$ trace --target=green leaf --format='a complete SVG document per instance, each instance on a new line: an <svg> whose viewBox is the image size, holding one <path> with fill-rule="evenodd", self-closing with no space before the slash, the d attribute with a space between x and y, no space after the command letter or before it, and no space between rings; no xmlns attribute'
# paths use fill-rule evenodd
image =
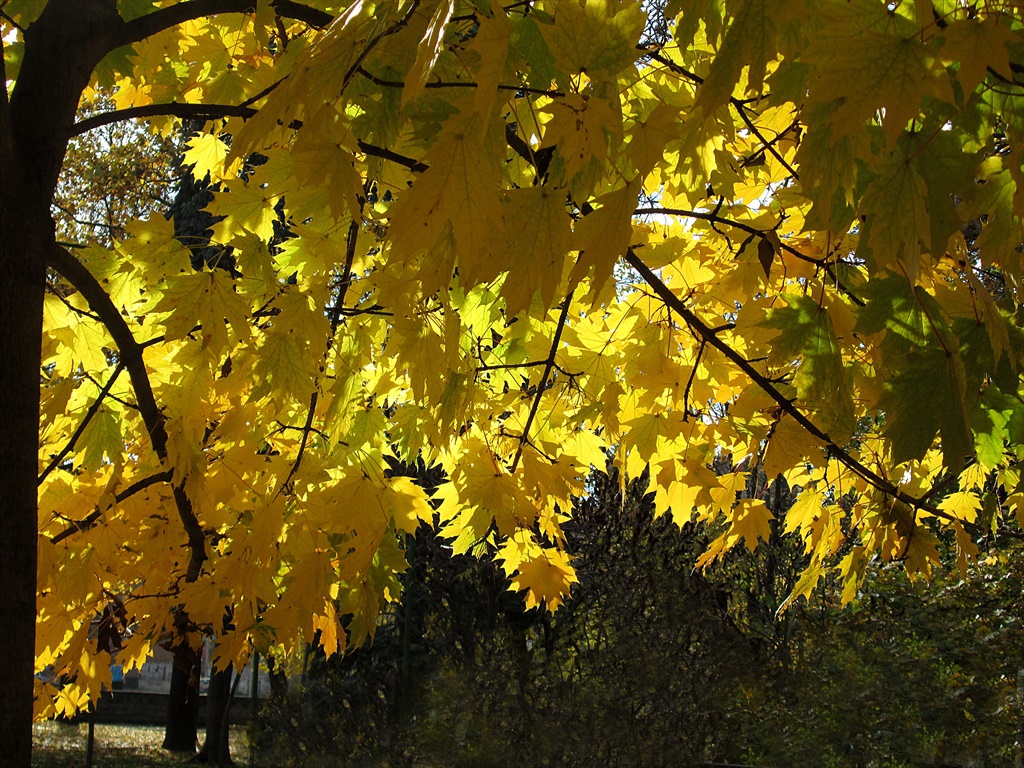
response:
<svg viewBox="0 0 1024 768"><path fill-rule="evenodd" d="M761 93L767 62L776 56L777 47L775 43L776 25L779 9L775 5L758 0L733 1L729 3L730 12L737 6L734 18L727 30L722 44L699 91L695 106L701 108L706 116L728 101L744 67L749 67L747 82L747 92Z"/></svg>
<svg viewBox="0 0 1024 768"><path fill-rule="evenodd" d="M810 412L813 420L837 443L845 443L852 435L856 426L851 372L844 364L842 353L829 312L810 297L800 294L786 293L781 295L788 306L770 310L761 324L766 327L778 329L781 333L771 339L769 361L775 365L796 367L793 382L796 387L801 409Z"/></svg>
<svg viewBox="0 0 1024 768"><path fill-rule="evenodd" d="M570 74L584 72L592 77L596 75L613 76L633 63L637 57L636 47L644 27L646 17L639 2L610 2L606 0L555 0L544 5L544 10L554 18L554 24L540 26L540 30L554 56L557 65Z"/></svg>
<svg viewBox="0 0 1024 768"><path fill-rule="evenodd" d="M883 381L883 392L877 407L885 413L885 435L890 440L893 463L922 458L932 444L937 433L941 433L944 465L952 471L959 470L973 443L968 425L966 402L966 371L960 353L960 341L949 328L940 308L932 296L919 286L913 286L904 278L893 275L869 281L859 292L868 303L860 311L856 326L858 332L871 334L886 331L881 343L881 367L876 373Z"/></svg>

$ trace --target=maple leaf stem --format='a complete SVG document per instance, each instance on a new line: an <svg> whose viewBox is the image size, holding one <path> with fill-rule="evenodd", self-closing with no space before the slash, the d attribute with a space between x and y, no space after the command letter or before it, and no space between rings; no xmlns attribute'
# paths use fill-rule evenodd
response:
<svg viewBox="0 0 1024 768"><path fill-rule="evenodd" d="M511 467L511 473L515 472L523 451L524 446L528 441L529 432L539 408L540 401L546 389L547 380L555 366L555 359L562 332L565 326L574 291L570 290L562 304L561 310L549 353L529 414L523 429Z"/></svg>
<svg viewBox="0 0 1024 768"><path fill-rule="evenodd" d="M168 461L166 427L163 413L157 404L142 354L144 346L138 343L124 318L102 286L83 264L67 250L53 242L46 255L47 263L81 293L94 313L99 316L118 348L119 360L128 371L142 418L154 450L161 462ZM192 582L198 579L206 559L205 536L191 503L184 489L184 477L173 487L173 493L179 517L186 532L190 554L186 580Z"/></svg>
<svg viewBox="0 0 1024 768"><path fill-rule="evenodd" d="M112 394L109 393L105 396L109 399L131 410L138 411L138 407L136 404ZM103 384L95 377L87 371L82 371L84 378L92 383L99 388L103 388Z"/></svg>
<svg viewBox="0 0 1024 768"><path fill-rule="evenodd" d="M625 257L626 262L639 273L663 301L680 315L691 329L709 344L717 349L736 365L804 429L824 444L830 455L881 492L905 503L915 509L922 509L937 517L953 522L958 519L920 498L912 496L902 491L894 484L871 470L837 444L794 405L793 401L783 395L768 378L760 373L735 350L719 338L684 304L630 248Z"/></svg>
<svg viewBox="0 0 1024 768"><path fill-rule="evenodd" d="M933 333L939 345L949 358L952 354L951 351L939 331L934 321L925 304L922 300L919 293L919 287L915 282L910 281L911 289L915 301L920 309ZM901 270L909 282L910 278L900 264Z"/></svg>
<svg viewBox="0 0 1024 768"><path fill-rule="evenodd" d="M78 440L84 432L92 419L98 412L105 398L125 367L124 361L119 360L112 373L96 398L90 406L76 429L59 453L55 455L49 464L38 477L37 484L41 485L52 472L63 462L65 458L74 448Z"/></svg>

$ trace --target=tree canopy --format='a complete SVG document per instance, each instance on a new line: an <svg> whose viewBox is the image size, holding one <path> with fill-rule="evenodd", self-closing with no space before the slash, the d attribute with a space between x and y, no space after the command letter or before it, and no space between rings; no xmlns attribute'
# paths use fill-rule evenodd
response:
<svg viewBox="0 0 1024 768"><path fill-rule="evenodd" d="M330 654L371 636L383 607L400 598L405 534L433 524L455 553L494 551L527 605L558 609L576 579L562 529L591 472L612 457L625 479L648 472L658 511L709 525L715 536L697 566L769 537L768 483L781 474L800 493L781 524L804 545L807 564L787 603L834 574L851 601L871 559L903 562L910 574L927 577L947 550L965 574L983 536L1021 536L1024 403L1018 392L1024 344L1019 303L1024 273L1024 16L1019 1L669 0L667 5L611 0L404 0L342 4L312 0L6 0L0 4L6 90L0 101L0 359L11 382L0 395L0 473L5 487L3 577L13 592L0 618L24 629L37 586L35 663L74 682L61 688L36 680L35 715L68 713L98 697L113 646L126 664L141 663L183 607L193 627L213 628L220 663L243 663L254 648L293 647L317 635ZM69 139L118 122L145 119L155 141L191 126L182 162L213 190L209 238L185 243L161 213L128 223L106 243L58 243L49 211ZM427 489L394 468L416 460L443 468L443 482ZM21 693L0 705L14 723L27 719ZM11 644L26 659L24 631Z"/></svg>

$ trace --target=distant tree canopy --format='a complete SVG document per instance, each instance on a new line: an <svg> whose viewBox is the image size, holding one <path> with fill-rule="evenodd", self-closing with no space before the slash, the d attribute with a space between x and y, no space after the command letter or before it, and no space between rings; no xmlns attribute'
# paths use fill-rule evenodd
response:
<svg viewBox="0 0 1024 768"><path fill-rule="evenodd" d="M96 699L110 672L89 625L112 602L104 639L123 638L125 664L139 664L180 613L217 636L217 661L243 663L254 648L295 647L317 634L329 655L361 643L402 590L405 535L431 524L457 555L493 551L527 606L556 611L577 581L563 532L591 471L612 456L623 479L649 474L656 510L715 531L697 566L771 537L773 521L806 551L802 571L779 610L834 574L852 601L871 560L903 562L910 574L928 576L947 545L965 574L984 536L1020 536L1024 407L1018 391L1024 348L1018 301L1024 266L1024 20L1017 1L699 0L650 5L606 0L328 2L267 0L2 0L0 13L5 89L0 105L0 480L4 490L0 622L7 630L11 670L0 683L0 746L16 766L28 766L31 715L71 712ZM51 213L70 139L117 123L145 118L157 144L185 120L203 122L182 158L211 193L212 226L199 259L161 213L128 223L88 249L58 243ZM429 490L387 470L393 460L439 466L445 480ZM778 475L800 492L782 521L766 493ZM46 666L74 682L59 690L31 675ZM113 108L76 120L101 94L111 94Z"/></svg>

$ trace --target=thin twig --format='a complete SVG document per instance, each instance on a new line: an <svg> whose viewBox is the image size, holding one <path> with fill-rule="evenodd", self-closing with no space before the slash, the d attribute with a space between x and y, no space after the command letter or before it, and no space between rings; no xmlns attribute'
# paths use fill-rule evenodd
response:
<svg viewBox="0 0 1024 768"><path fill-rule="evenodd" d="M121 373L125 368L124 361L119 361L111 375L96 399L90 406L77 428L63 448L58 454L54 456L50 463L43 471L37 479L37 485L41 485L51 473L55 469L63 462L65 458L74 448L76 443L100 408L105 398Z"/></svg>
<svg viewBox="0 0 1024 768"><path fill-rule="evenodd" d="M564 97L565 93L555 89L544 89L532 88L524 86L504 84L497 84L496 89L500 91L511 91L520 93L547 96L553 98ZM478 83L471 81L442 81L438 80L426 83L424 87L428 89L467 88L478 88ZM402 81L396 81L384 79L372 74L363 67L359 67L356 72L380 87L404 88L406 84Z"/></svg>
<svg viewBox="0 0 1024 768"><path fill-rule="evenodd" d="M347 294L352 282L351 272L354 261L360 226L359 221L353 216L346 238L346 256L342 281L339 285L339 291L329 318L332 332L323 356L328 355L343 314L342 310ZM279 488L277 494L290 490L290 485L302 462L311 433L315 431L312 426L319 397L319 391L315 389L311 394L298 452L286 478Z"/></svg>
<svg viewBox="0 0 1024 768"><path fill-rule="evenodd" d="M633 216L657 215L671 215L708 221L713 227L718 224L732 227L757 237L766 238L766 232L751 225L737 220L721 216L716 211L711 212L682 209L655 207L635 209ZM864 306L865 302L838 278L827 260L807 256L784 242L779 241L779 245L783 251L804 262L812 264L825 271L833 282L848 298L859 306Z"/></svg>
<svg viewBox="0 0 1024 768"><path fill-rule="evenodd" d="M166 471L152 475L137 481L115 495L114 500L102 509L98 507L91 513L80 521L70 521L71 525L63 531L50 538L50 543L57 544L75 533L87 530L108 510L116 504L124 501L133 495L155 484L163 482L170 482L173 478L173 470Z"/></svg>
<svg viewBox="0 0 1024 768"><path fill-rule="evenodd" d="M544 370L526 422L523 429L511 467L511 472L515 472L523 451L524 446L529 440L529 432L539 407L540 401L546 389L548 379L555 366L555 360L562 332L566 322L574 291L571 290L564 300Z"/></svg>

